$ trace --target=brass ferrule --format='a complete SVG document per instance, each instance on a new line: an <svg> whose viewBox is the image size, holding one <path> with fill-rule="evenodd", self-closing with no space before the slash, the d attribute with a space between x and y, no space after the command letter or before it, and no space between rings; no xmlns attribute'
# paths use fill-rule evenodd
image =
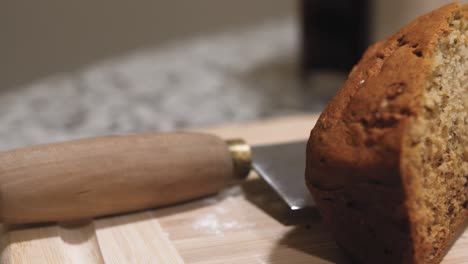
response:
<svg viewBox="0 0 468 264"><path fill-rule="evenodd" d="M233 171L235 178L241 180L245 179L248 175L251 169L252 163L252 152L250 147L244 140L240 139L232 139L230 140L226 140L230 154L231 154L233 163Z"/></svg>

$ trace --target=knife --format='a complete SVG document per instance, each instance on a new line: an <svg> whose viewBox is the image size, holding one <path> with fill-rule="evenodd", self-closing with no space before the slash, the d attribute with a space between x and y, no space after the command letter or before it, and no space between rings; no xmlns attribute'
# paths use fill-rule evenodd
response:
<svg viewBox="0 0 468 264"><path fill-rule="evenodd" d="M249 146L244 140L238 139L224 141L217 136L199 133L159 133L134 135L101 137L28 147L0 153L0 222L11 224L64 221L111 215L178 203L213 194L233 184L239 183L253 170L263 177L293 210L299 209L314 204L304 183L304 177L306 141L272 145Z"/></svg>

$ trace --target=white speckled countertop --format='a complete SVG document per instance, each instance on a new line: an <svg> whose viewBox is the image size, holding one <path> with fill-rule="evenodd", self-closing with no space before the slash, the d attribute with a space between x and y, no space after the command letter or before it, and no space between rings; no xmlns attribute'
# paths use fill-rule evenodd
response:
<svg viewBox="0 0 468 264"><path fill-rule="evenodd" d="M142 50L117 58L89 66L79 72L56 75L0 96L0 150L33 144L100 135L168 130L193 126L203 126L228 122L237 122L299 112L304 110L306 94L298 78L297 67L298 40L297 27L293 17L261 24L251 28L201 36L172 43L156 49ZM309 97L307 110L320 110L323 106L323 99L311 104Z"/></svg>

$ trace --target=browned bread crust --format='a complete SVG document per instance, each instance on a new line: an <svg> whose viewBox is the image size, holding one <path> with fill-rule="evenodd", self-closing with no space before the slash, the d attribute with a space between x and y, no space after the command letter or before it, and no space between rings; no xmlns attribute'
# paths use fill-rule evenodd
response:
<svg viewBox="0 0 468 264"><path fill-rule="evenodd" d="M411 219L412 213L407 206L408 193L412 193L408 178L410 173L402 161L405 144L405 136L410 120L421 112L421 96L426 79L430 73L435 49L440 37L449 30L449 20L460 12L460 5L455 3L443 7L417 19L392 36L369 47L358 64L353 69L344 85L324 110L310 136L307 152L306 181L324 221L331 229L338 244L360 263L422 263L420 254L421 246L413 241L412 225L418 224ZM447 237L444 247L439 249L432 263L438 263L443 257L448 249L455 234L451 233ZM467 222L468 211L458 219L459 231ZM463 6L466 17L468 13L468 5ZM389 104L381 108L383 100Z"/></svg>

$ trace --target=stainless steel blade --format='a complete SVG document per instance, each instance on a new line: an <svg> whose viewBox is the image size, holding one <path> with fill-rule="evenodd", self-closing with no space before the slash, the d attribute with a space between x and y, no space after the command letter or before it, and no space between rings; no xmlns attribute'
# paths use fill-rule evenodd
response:
<svg viewBox="0 0 468 264"><path fill-rule="evenodd" d="M253 160L253 169L271 185L272 187L289 206L293 210L295 210L314 205L312 198L305 184L305 165L306 141L298 141L289 143L269 145L252 146Z"/></svg>

